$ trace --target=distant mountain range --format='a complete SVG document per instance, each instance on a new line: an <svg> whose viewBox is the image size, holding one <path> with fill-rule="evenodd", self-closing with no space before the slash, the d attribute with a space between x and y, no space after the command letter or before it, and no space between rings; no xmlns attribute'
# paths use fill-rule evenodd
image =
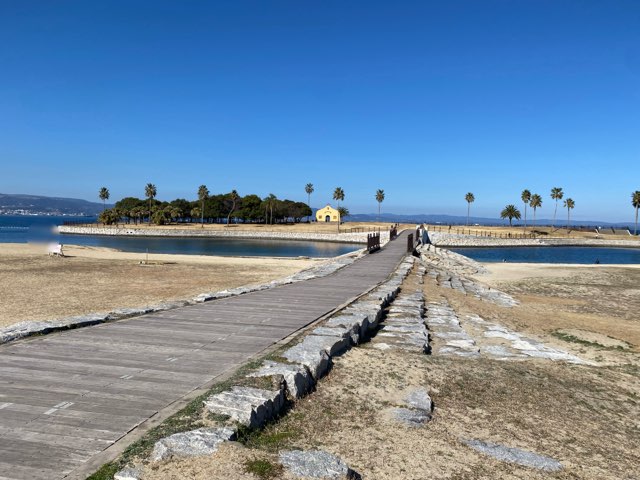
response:
<svg viewBox="0 0 640 480"><path fill-rule="evenodd" d="M58 215L81 216L97 216L103 209L102 203L71 198L51 197L36 195L14 194L0 194L0 215ZM418 223L452 225L464 225L468 222L466 216L459 216L440 214L398 214L384 213L379 216L375 214L351 214L345 220L349 222L372 222L379 221L391 223ZM591 220L585 221L577 221L571 220L571 224L575 226L597 226L628 227L631 223L609 222ZM473 216L469 218L469 224L492 225L508 225L508 221L502 219ZM536 225L549 225L553 222L549 219L536 219ZM558 218L556 225L564 225L565 218ZM112 208L114 204L107 204L105 208ZM514 223L522 226L523 220ZM527 224L531 224L530 218Z"/></svg>
<svg viewBox="0 0 640 480"><path fill-rule="evenodd" d="M0 214L9 215L58 215L81 216L94 216L103 211L103 204L96 202L90 202L85 200L69 198L50 197L34 195L14 194L4 194L0 193ZM114 205L107 204L106 207L110 209Z"/></svg>

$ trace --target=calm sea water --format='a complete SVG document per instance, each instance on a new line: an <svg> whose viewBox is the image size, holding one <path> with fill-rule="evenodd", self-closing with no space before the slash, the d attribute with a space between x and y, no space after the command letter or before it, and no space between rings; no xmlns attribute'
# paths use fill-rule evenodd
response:
<svg viewBox="0 0 640 480"><path fill-rule="evenodd" d="M451 250L481 262L500 262L504 261L516 263L556 263L579 264L593 264L598 262L602 264L640 264L640 248L576 247L500 247L498 248L452 248Z"/></svg>
<svg viewBox="0 0 640 480"><path fill-rule="evenodd" d="M139 252L181 254L234 256L319 257L331 257L344 254L359 249L360 245L322 242L257 240L245 239L189 238L131 237L120 237L77 235L59 235L52 233L52 228L68 220L79 220L67 217L7 216L0 215L0 243L25 243L33 241L58 242L65 244L105 247L131 252ZM87 222L95 221L93 218L86 218Z"/></svg>

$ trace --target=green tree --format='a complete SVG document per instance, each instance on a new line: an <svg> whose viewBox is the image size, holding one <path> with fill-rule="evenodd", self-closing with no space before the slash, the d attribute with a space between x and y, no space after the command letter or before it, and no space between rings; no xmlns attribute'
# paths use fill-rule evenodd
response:
<svg viewBox="0 0 640 480"><path fill-rule="evenodd" d="M262 211L261 207L262 201L259 196L254 194L250 194L242 197L242 208L238 212L238 216L246 222L252 221L253 222L262 217Z"/></svg>
<svg viewBox="0 0 640 480"><path fill-rule="evenodd" d="M385 199L385 195L384 190L380 189L378 189L375 194L375 198L378 203L378 222L380 218L380 214L381 204Z"/></svg>
<svg viewBox="0 0 640 480"><path fill-rule="evenodd" d="M561 187L553 187L551 190L551 198L555 201L555 205L553 221L552 226L555 227L556 216L557 212L558 201L562 199L564 195L563 190Z"/></svg>
<svg viewBox="0 0 640 480"><path fill-rule="evenodd" d="M276 208L278 199L272 192L263 200L263 205L265 209L265 223L273 224L273 220L274 210Z"/></svg>
<svg viewBox="0 0 640 480"><path fill-rule="evenodd" d="M533 224L533 225L535 229L536 217L536 210L542 206L542 197L538 194L533 194L531 197L529 205L530 205L533 210L534 215Z"/></svg>
<svg viewBox="0 0 640 480"><path fill-rule="evenodd" d="M229 211L227 217L227 222L226 226L229 227L230 223L230 219L232 214L235 210L239 199L239 195L235 189L228 194L229 206Z"/></svg>
<svg viewBox="0 0 640 480"><path fill-rule="evenodd" d="M104 209L98 217L98 221L106 225L111 225L118 222L119 217L115 209Z"/></svg>
<svg viewBox="0 0 640 480"><path fill-rule="evenodd" d="M171 215L170 209L161 208L157 208L152 215L152 220L154 224L159 225L163 225L167 223L170 219Z"/></svg>
<svg viewBox="0 0 640 480"><path fill-rule="evenodd" d="M638 234L637 228L638 224L638 211L640 208L640 191L636 191L632 193L632 206L634 207L635 211L635 221L634 236Z"/></svg>
<svg viewBox="0 0 640 480"><path fill-rule="evenodd" d="M340 223L344 217L345 218L350 215L349 209L343 206L342 206L337 209L339 213L340 219Z"/></svg>
<svg viewBox="0 0 640 480"><path fill-rule="evenodd" d="M470 206L475 200L474 194L472 192L468 192L465 196L465 200L467 201L468 205L468 209L467 220L466 224L469 225L470 210Z"/></svg>
<svg viewBox="0 0 640 480"><path fill-rule="evenodd" d="M567 228L568 232L566 233L569 233L570 219L570 211L575 207L575 203L573 199L569 198L567 198L564 202L564 207L567 208L568 215L567 220Z"/></svg>
<svg viewBox="0 0 640 480"><path fill-rule="evenodd" d="M311 208L310 201L310 197L311 195L314 191L314 187L312 183L307 183L305 187L305 192L307 193L308 197L308 201L307 205Z"/></svg>
<svg viewBox="0 0 640 480"><path fill-rule="evenodd" d="M521 214L520 212L515 205L511 204L509 204L502 210L501 214L501 218L503 219L508 218L510 226L512 226L512 219L514 218L519 220L521 218Z"/></svg>
<svg viewBox="0 0 640 480"><path fill-rule="evenodd" d="M185 199L177 198L179 199L172 200L169 205L179 211L178 217L183 219L186 217L190 217L190 212L192 208L191 202Z"/></svg>
<svg viewBox="0 0 640 480"><path fill-rule="evenodd" d="M333 194L333 199L337 201L338 202L338 206L339 208L339 203L340 201L344 201L345 195L344 190L340 187L336 187Z"/></svg>
<svg viewBox="0 0 640 480"><path fill-rule="evenodd" d="M192 218L196 218L202 215L202 211L199 207L195 207L190 210L190 215Z"/></svg>
<svg viewBox="0 0 640 480"><path fill-rule="evenodd" d="M106 200L108 200L110 196L109 190L105 187L102 187L99 191L99 197L103 202L103 212L106 208Z"/></svg>
<svg viewBox="0 0 640 480"><path fill-rule="evenodd" d="M531 193L528 189L524 189L521 194L521 198L524 204L524 228L526 231L527 221L527 207L531 199Z"/></svg>
<svg viewBox="0 0 640 480"><path fill-rule="evenodd" d="M136 224L141 223L144 216L146 212L146 207L140 206L136 206L131 209L129 215L133 218Z"/></svg>
<svg viewBox="0 0 640 480"><path fill-rule="evenodd" d="M157 190L155 185L151 183L148 183L145 188L145 196L148 200L149 204L149 223L151 223L152 206L152 202L154 198L155 198L157 194Z"/></svg>
<svg viewBox="0 0 640 480"><path fill-rule="evenodd" d="M204 226L204 206L205 202L209 196L209 191L206 185L201 185L198 189L198 198L201 204L201 228L205 227Z"/></svg>

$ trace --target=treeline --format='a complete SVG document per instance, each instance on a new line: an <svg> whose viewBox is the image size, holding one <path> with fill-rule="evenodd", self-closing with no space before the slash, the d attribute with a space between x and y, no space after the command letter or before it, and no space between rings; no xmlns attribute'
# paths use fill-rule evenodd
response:
<svg viewBox="0 0 640 480"><path fill-rule="evenodd" d="M253 193L242 197L234 191L226 194L210 195L197 200L176 199L170 202L162 202L152 198L142 199L134 197L127 197L115 203L114 209L106 209L100 214L98 219L101 223L112 224L121 222L138 224L144 222L160 225L172 223L263 223L267 224L301 222L303 218L312 216L312 210L306 203L293 201L285 199L281 200L272 195L263 199Z"/></svg>

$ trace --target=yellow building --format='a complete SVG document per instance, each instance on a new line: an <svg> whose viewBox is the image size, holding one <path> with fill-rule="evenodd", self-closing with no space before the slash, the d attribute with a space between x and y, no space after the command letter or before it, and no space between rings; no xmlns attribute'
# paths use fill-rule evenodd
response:
<svg viewBox="0 0 640 480"><path fill-rule="evenodd" d="M319 222L340 222L340 215L338 211L329 205L325 207L317 210L316 215L316 220Z"/></svg>

